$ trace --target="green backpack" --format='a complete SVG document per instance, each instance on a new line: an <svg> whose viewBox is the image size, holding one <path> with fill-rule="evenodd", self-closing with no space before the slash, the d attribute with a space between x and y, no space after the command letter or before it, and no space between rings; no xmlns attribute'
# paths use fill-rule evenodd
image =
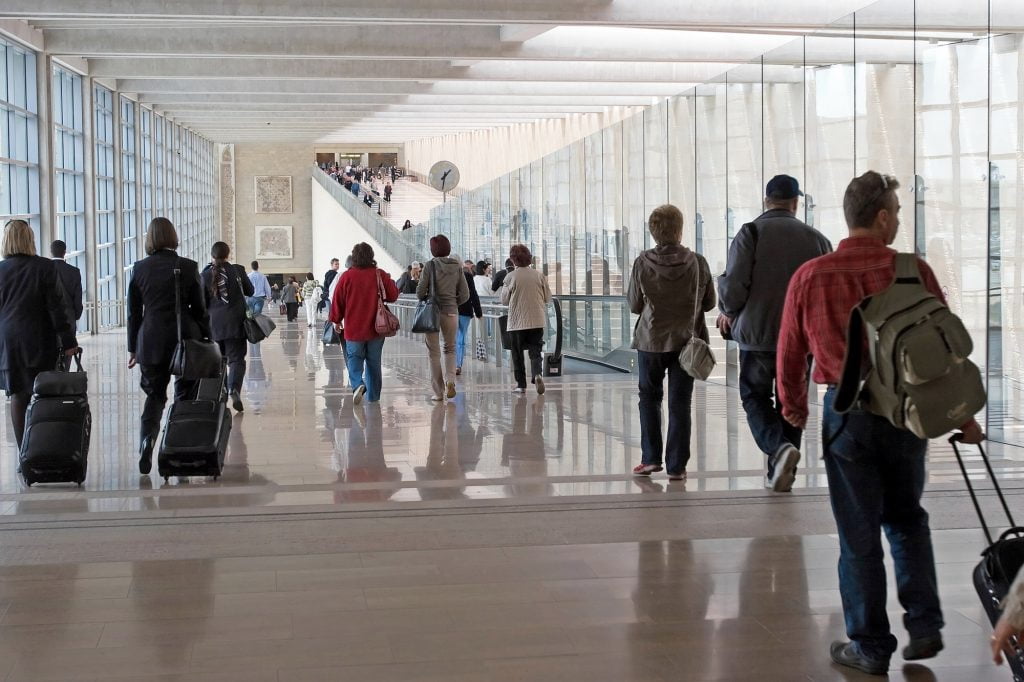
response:
<svg viewBox="0 0 1024 682"><path fill-rule="evenodd" d="M845 413L856 407L885 418L898 428L908 430L921 438L936 438L961 426L986 405L986 394L979 368L968 359L974 347L970 335L959 318L923 285L915 254L896 254L894 281L888 288L863 300L851 311L843 373L833 405L836 412ZM871 366L865 374L862 364L865 330Z"/></svg>

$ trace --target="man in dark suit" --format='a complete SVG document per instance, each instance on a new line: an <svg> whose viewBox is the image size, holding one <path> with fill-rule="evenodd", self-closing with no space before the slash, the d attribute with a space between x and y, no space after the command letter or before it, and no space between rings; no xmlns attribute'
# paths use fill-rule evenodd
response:
<svg viewBox="0 0 1024 682"><path fill-rule="evenodd" d="M492 280L492 292L498 292L502 287L506 276L516 268L510 258L505 260L505 269L498 271L494 276Z"/></svg>
<svg viewBox="0 0 1024 682"><path fill-rule="evenodd" d="M50 245L51 255L54 261L59 280L63 287L68 315L75 328L74 322L80 319L83 313L83 294L81 273L78 268L69 264L65 260L67 249L65 241L57 240Z"/></svg>
<svg viewBox="0 0 1024 682"><path fill-rule="evenodd" d="M323 281L323 293L321 300L318 304L318 311L322 310L330 304L329 297L330 288L334 278L338 276L340 267L340 260L337 258L332 258L330 262L330 268L325 274Z"/></svg>

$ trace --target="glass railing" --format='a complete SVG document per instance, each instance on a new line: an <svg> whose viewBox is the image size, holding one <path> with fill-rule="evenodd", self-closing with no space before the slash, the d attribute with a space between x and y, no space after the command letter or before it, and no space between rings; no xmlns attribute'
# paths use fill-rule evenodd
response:
<svg viewBox="0 0 1024 682"><path fill-rule="evenodd" d="M376 209L368 206L361 200L317 166L313 165L311 171L312 176L360 225L381 248L399 263L406 264L425 259L425 255L415 244L424 242L419 232L427 232L425 226L403 231L398 229L387 220L377 214Z"/></svg>

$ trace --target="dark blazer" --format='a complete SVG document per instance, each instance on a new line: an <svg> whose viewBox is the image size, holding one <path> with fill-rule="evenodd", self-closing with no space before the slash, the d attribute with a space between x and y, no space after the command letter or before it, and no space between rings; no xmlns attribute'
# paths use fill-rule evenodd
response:
<svg viewBox="0 0 1024 682"><path fill-rule="evenodd" d="M175 280L173 272L176 267L180 267L181 298L184 334L186 338L210 338L209 319L202 291L197 263L170 250L162 250L135 263L127 295L128 315L127 319L128 353L135 353L137 362L142 365L169 366L177 341L177 331L175 309Z"/></svg>
<svg viewBox="0 0 1024 682"><path fill-rule="evenodd" d="M16 255L0 261L0 370L26 369L51 369L55 366L59 352L58 343L66 349L78 346L68 315L64 292L52 261L43 257Z"/></svg>
<svg viewBox="0 0 1024 682"><path fill-rule="evenodd" d="M328 301L329 292L331 284L336 276L340 273L332 268L325 273L322 289L323 289L322 301Z"/></svg>
<svg viewBox="0 0 1024 682"><path fill-rule="evenodd" d="M245 297L254 295L254 288L243 267L236 264L224 263L228 274L227 280L228 302L226 303L213 293L214 271L212 264L205 267L201 276L203 293L210 318L211 339L218 340L245 338L244 324L247 307Z"/></svg>
<svg viewBox="0 0 1024 682"><path fill-rule="evenodd" d="M506 268L497 272L492 279L492 291L496 292L503 287L506 276L516 268L513 267L511 268Z"/></svg>
<svg viewBox="0 0 1024 682"><path fill-rule="evenodd" d="M66 297L66 303L72 316L72 322L79 320L83 313L83 297L81 273L78 268L69 264L62 259L53 259L58 276L63 286Z"/></svg>
<svg viewBox="0 0 1024 682"><path fill-rule="evenodd" d="M460 316L477 317L482 317L483 313L481 303L473 279L473 275L464 272L469 288L470 296L468 300L460 305L458 311Z"/></svg>

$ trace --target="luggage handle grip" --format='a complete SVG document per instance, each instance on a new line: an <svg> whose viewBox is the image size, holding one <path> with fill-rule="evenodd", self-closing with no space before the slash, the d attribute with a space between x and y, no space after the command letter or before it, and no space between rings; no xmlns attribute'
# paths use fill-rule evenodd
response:
<svg viewBox="0 0 1024 682"><path fill-rule="evenodd" d="M993 538L982 511L972 483L969 477L957 444L963 442L962 434L955 434L950 437L948 442L952 445L958 464L964 479L983 530L989 545L994 544ZM978 449L988 474L991 479L999 500L1011 527L1003 536L1018 529L1017 525L1004 496L988 457L980 443Z"/></svg>
<svg viewBox="0 0 1024 682"><path fill-rule="evenodd" d="M61 351L58 356L58 360L56 364L56 369L59 371L71 372L70 359L74 360L76 372L84 372L81 360L83 351L80 346L73 355L68 356Z"/></svg>

